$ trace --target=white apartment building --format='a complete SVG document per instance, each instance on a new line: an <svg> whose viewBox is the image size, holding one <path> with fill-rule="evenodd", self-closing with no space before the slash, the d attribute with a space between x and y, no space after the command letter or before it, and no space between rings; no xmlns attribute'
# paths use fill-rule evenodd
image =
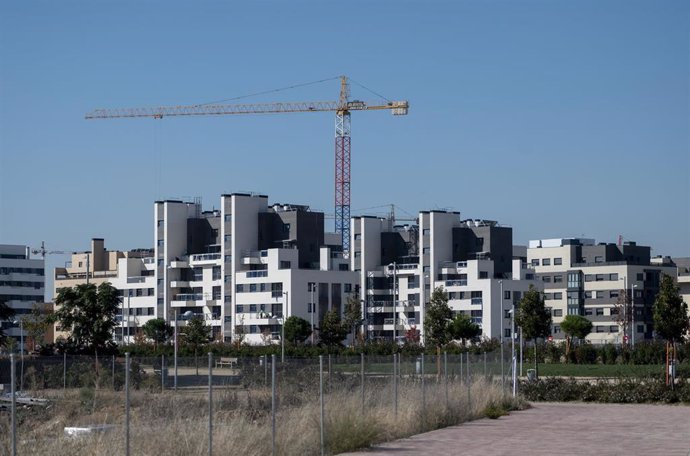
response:
<svg viewBox="0 0 690 456"><path fill-rule="evenodd" d="M669 260L650 258L650 247L639 246L634 242L626 242L621 245L601 243L596 245L594 239L572 238L559 239L530 240L527 256L528 262L536 272L538 280L542 282L547 306L551 307L553 319L553 335L556 339L565 337L560 328L560 324L566 315L571 314L584 316L593 322L593 332L586 338L594 343L632 343L653 337L652 306L659 287L660 274L664 273L676 278L677 272L675 265ZM632 296L631 315L631 329L624 335L618 320L616 303L627 296Z"/></svg>
<svg viewBox="0 0 690 456"><path fill-rule="evenodd" d="M511 338L511 318L510 311L530 285L540 286L525 263L525 258L513 257L512 228L500 226L495 221L477 220L462 220L458 212L424 211L419 214L417 225L395 225L391 219L374 217L353 217L351 226L353 255L350 260L352 269L358 274L364 299L363 306L368 337L401 340L407 330L414 328L420 331L421 340L424 341L425 306L434 288L441 287L448 292L450 308L455 312L467 314L481 327L483 338Z"/></svg>
<svg viewBox="0 0 690 456"><path fill-rule="evenodd" d="M62 268L55 268L54 285L56 298L60 289L88 283L99 285L104 282L109 282L119 291L122 298L118 318L118 324L113 333L115 342L123 342L129 343L133 342L138 329L150 319L156 318L155 279L155 263L152 249L140 249L128 251L106 251L103 238L93 238L90 251L72 253L71 260ZM66 338L69 334L55 326L55 338Z"/></svg>
<svg viewBox="0 0 690 456"><path fill-rule="evenodd" d="M44 302L44 289L45 285L44 262L42 258L31 258L29 247L22 245L14 245L0 244L0 301L13 310L15 314L11 321L0 322L6 335L15 338L20 351L26 348L21 346L22 334L26 346L27 333L19 322L27 315L31 313L34 304Z"/></svg>
<svg viewBox="0 0 690 456"><path fill-rule="evenodd" d="M333 309L342 314L347 297L357 292L358 281L342 254L342 247L337 235L324 232L324 213L310 211L307 206L286 204L268 205L268 196L235 193L221 196L220 209L203 212L199 201L189 202L171 200L155 202L155 273L157 314L166 320L184 325L188 315L201 316L212 327L215 339L227 342L238 339L251 344L261 344L278 340L283 319L295 315L312 322L317 329L326 311Z"/></svg>

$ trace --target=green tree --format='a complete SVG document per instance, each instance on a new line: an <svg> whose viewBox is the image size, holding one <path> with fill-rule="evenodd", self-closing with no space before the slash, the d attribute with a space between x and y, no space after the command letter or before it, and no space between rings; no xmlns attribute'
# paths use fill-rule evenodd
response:
<svg viewBox="0 0 690 456"><path fill-rule="evenodd" d="M147 338L151 339L155 345L159 344L163 344L169 340L174 334L174 329L162 318L158 318L147 321L142 327L142 329Z"/></svg>
<svg viewBox="0 0 690 456"><path fill-rule="evenodd" d="M37 344L42 346L45 341L45 335L51 325L52 310L44 303L34 303L31 311L23 320L23 326L32 344L32 349L35 350Z"/></svg>
<svg viewBox="0 0 690 456"><path fill-rule="evenodd" d="M566 336L566 363L570 352L571 341L573 337L582 340L583 340L592 332L592 322L588 319L579 315L567 315L561 323L561 328Z"/></svg>
<svg viewBox="0 0 690 456"><path fill-rule="evenodd" d="M354 346L356 339L356 329L362 322L362 316L360 299L358 293L352 293L347 297L343 317L343 325L351 332L352 338L352 343Z"/></svg>
<svg viewBox="0 0 690 456"><path fill-rule="evenodd" d="M675 347L675 343L682 341L685 335L690 328L690 320L688 316L688 304L684 302L680 294L679 289L674 282L671 276L663 274L661 279L660 288L653 305L653 314L654 328L657 334L667 342L666 347L667 361L669 358L669 348ZM671 359L675 360L675 349L672 352Z"/></svg>
<svg viewBox="0 0 690 456"><path fill-rule="evenodd" d="M329 347L341 345L342 341L347 337L348 329L342 323L338 314L334 309L326 312L322 321L319 334L321 343Z"/></svg>
<svg viewBox="0 0 690 456"><path fill-rule="evenodd" d="M452 337L450 330L450 324L453 314L448 304L448 295L442 287L436 287L430 298L429 304L426 308L426 313L424 321L425 344L432 344L436 347L437 357L437 374L440 378L441 372L441 365L440 361L441 347L448 343Z"/></svg>
<svg viewBox="0 0 690 456"><path fill-rule="evenodd" d="M481 335L482 331L480 326L472 322L471 318L467 315L463 314L457 314L453 320L449 323L449 330L453 339L460 339L464 347L466 342L466 341L473 338Z"/></svg>
<svg viewBox="0 0 690 456"><path fill-rule="evenodd" d="M284 332L286 340L296 345L299 343L303 343L311 334L311 324L306 320L296 316L291 316L286 319L284 325Z"/></svg>
<svg viewBox="0 0 690 456"><path fill-rule="evenodd" d="M5 299L2 297L0 297L0 321L9 320L15 315L15 311L7 305ZM5 336L1 324L0 327L0 342L4 341Z"/></svg>
<svg viewBox="0 0 690 456"><path fill-rule="evenodd" d="M117 289L106 281L98 286L91 284L81 284L71 288L62 288L54 302L57 308L50 321L57 321L60 327L69 332L68 341L79 350L97 354L107 347L112 338L112 332L116 324L116 316L120 302Z"/></svg>
<svg viewBox="0 0 690 456"><path fill-rule="evenodd" d="M535 373L538 379L538 348L537 339L541 337L546 337L550 335L552 319L550 311L545 306L543 294L531 285L529 289L523 296L519 303L516 314L515 321L522 331L525 338L533 340L535 353Z"/></svg>
<svg viewBox="0 0 690 456"><path fill-rule="evenodd" d="M210 335L211 327L206 325L203 318L199 316L194 316L188 320L187 325L182 330L182 335L183 333L185 343L191 346L194 350L196 373L198 376L198 352L199 348L210 341L211 337Z"/></svg>

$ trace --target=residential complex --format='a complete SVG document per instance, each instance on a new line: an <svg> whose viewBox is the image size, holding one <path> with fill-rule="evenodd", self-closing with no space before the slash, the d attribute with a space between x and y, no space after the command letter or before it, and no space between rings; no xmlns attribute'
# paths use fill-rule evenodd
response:
<svg viewBox="0 0 690 456"><path fill-rule="evenodd" d="M71 260L62 268L55 268L54 283L55 297L61 289L88 283L99 285L104 282L109 282L120 291L122 298L118 319L120 323L114 332L114 340L120 343L125 335L125 342L132 342L138 328L157 315L156 308L153 249L139 249L128 251L109 251L105 249L103 238L93 238L90 251L72 253ZM56 325L55 338L66 337L67 333Z"/></svg>
<svg viewBox="0 0 690 456"><path fill-rule="evenodd" d="M44 289L45 283L44 262L42 258L31 258L29 247L22 245L10 245L0 244L0 300L14 311L15 315L11 321L0 322L6 335L15 338L19 345L23 338L26 346L26 333L21 322L32 310L35 304L44 302ZM25 350L22 346L18 345L20 350Z"/></svg>
<svg viewBox="0 0 690 456"><path fill-rule="evenodd" d="M450 306L454 313L466 314L481 327L483 336L489 338L511 337L511 309L530 285L539 286L523 257L515 256L512 241L512 228L501 226L496 221L478 220L461 220L459 212L433 211L422 211L415 225L394 225L390 218L352 217L352 245L351 267L358 274L364 302L365 329L369 338L401 339L409 329L418 329L424 341L424 305L435 288L442 287L448 292Z"/></svg>
<svg viewBox="0 0 690 456"><path fill-rule="evenodd" d="M122 294L120 320L113 337L117 341L131 342L145 322L156 317L182 327L192 315L203 318L217 341L263 344L278 342L285 317L300 316L318 330L326 311L335 310L342 316L347 299L357 299L361 306L365 338L401 341L416 331L424 343L425 304L438 286L447 291L452 312L469 316L482 329L482 337L512 339L512 311L531 285L543 292L553 317L553 338L564 339L560 324L567 314L585 315L595 325L588 339L595 343L618 343L653 338L652 307L662 272L677 278L687 301L690 294L690 260L650 257L650 248L633 243L596 245L593 239L571 238L530 241L529 247L514 246L512 228L490 220L462 219L459 212L423 211L409 224L396 224L394 217L354 216L351 220L351 254L344 254L340 235L324 231L324 215L304 205L269 203L266 195L238 193L221 195L219 209L204 211L200 201L167 200L154 202L154 248L129 251L106 251L103 239L93 239L90 252L73 253L71 263L55 270L55 290L80 283L110 281ZM632 306L619 305L632 295Z"/></svg>
<svg viewBox="0 0 690 456"><path fill-rule="evenodd" d="M257 344L278 339L283 319L294 315L305 319L317 327L328 309L342 313L346 299L357 292L358 276L349 270L348 262L343 256L340 238L337 234L324 232L324 213L310 211L307 206L287 204L268 204L268 196L235 193L221 196L220 210L202 211L201 202L161 201L155 203L155 243L157 314L169 321L175 321L179 316L192 314L202 316L213 329L213 335L218 340L230 341L238 337L248 343Z"/></svg>
<svg viewBox="0 0 690 456"><path fill-rule="evenodd" d="M595 343L610 343L633 342L653 337L652 306L659 287L660 275L664 273L676 278L678 270L669 258L650 258L651 247L639 246L634 242L626 242L622 244L605 243L595 244L594 239L566 238L530 241L527 256L528 263L535 271L544 288L546 303L552 310L554 338L565 338L559 326L567 314L584 316L593 322L593 331L587 339ZM628 321L630 329L623 335L621 321ZM622 305L626 299L631 299L629 306ZM621 316L621 312L631 312Z"/></svg>

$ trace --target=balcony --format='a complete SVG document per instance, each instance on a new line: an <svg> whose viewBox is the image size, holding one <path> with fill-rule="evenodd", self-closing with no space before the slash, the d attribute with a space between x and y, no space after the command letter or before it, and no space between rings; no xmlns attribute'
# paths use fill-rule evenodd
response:
<svg viewBox="0 0 690 456"><path fill-rule="evenodd" d="M155 264L156 261L154 257L145 257L147 258L143 258L143 263L146 264Z"/></svg>
<svg viewBox="0 0 690 456"><path fill-rule="evenodd" d="M257 264L261 264L266 261L261 261L269 255L267 250L256 251L244 250L241 254L241 260L242 264L246 265Z"/></svg>
<svg viewBox="0 0 690 456"><path fill-rule="evenodd" d="M221 254L219 253L206 253L202 254L197 254L191 255L190 260L191 263L207 262L219 260L221 259Z"/></svg>
<svg viewBox="0 0 690 456"><path fill-rule="evenodd" d="M449 280L445 281L445 286L447 287L460 286L467 286L468 283L467 279L461 279L459 280Z"/></svg>
<svg viewBox="0 0 690 456"><path fill-rule="evenodd" d="M483 305L483 298L479 297L480 298L471 298L471 304L474 305Z"/></svg>
<svg viewBox="0 0 690 456"><path fill-rule="evenodd" d="M134 276L130 277L127 277L127 282L128 284L133 283L144 283L146 278L145 276Z"/></svg>

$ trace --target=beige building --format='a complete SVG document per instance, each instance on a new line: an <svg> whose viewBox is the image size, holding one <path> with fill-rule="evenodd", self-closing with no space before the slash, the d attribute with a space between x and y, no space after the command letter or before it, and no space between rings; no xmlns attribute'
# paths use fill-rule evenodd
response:
<svg viewBox="0 0 690 456"><path fill-rule="evenodd" d="M122 298L118 318L120 325L115 329L114 339L121 342L123 333L131 342L137 330L147 320L155 317L155 286L153 249L139 249L128 251L109 251L105 249L104 239L94 237L91 241L91 250L84 252L74 252L64 268L55 268L54 283L54 295L56 299L60 289L88 283L99 285L107 281L118 289ZM55 326L55 340L68 337L68 333Z"/></svg>
<svg viewBox="0 0 690 456"><path fill-rule="evenodd" d="M637 245L633 242L626 242L622 245L601 243L596 245L593 239L566 238L530 241L527 256L529 265L534 268L544 287L546 305L551 308L553 320L552 334L556 340L565 338L559 325L568 314L581 315L593 322L593 330L587 339L594 343L632 343L653 338L652 306L659 288L660 275L664 273L676 278L677 270L669 258L650 258L651 247ZM632 304L627 317L619 318L618 314L621 307L616 304L627 296L632 296ZM625 334L621 319L631 322Z"/></svg>
<svg viewBox="0 0 690 456"><path fill-rule="evenodd" d="M685 258L674 258L673 261L676 264L678 273L677 280L678 285L680 289L680 293L685 303L687 303L690 311L690 256Z"/></svg>

